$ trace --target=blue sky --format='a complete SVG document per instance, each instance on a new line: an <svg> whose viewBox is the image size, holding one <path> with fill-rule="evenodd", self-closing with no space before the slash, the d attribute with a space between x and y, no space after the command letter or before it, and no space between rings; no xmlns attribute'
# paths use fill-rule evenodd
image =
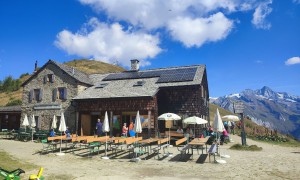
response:
<svg viewBox="0 0 300 180"><path fill-rule="evenodd" d="M110 63L118 63L127 68L131 59L139 59L143 69L200 64L205 64L207 68L210 96L216 97L238 92L247 88L258 89L266 85L277 91L284 91L296 95L300 95L300 0L201 0L178 1L142 0L131 0L123 1L111 0L107 1L101 0L66 0L62 1L44 0L0 0L0 81L11 74L16 79L23 73L32 73L35 61L41 66L50 59L62 62L83 58L100 60Z"/></svg>

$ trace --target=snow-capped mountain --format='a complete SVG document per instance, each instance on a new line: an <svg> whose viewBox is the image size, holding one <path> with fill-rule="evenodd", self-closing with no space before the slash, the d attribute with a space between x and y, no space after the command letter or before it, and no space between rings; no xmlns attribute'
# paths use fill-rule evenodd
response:
<svg viewBox="0 0 300 180"><path fill-rule="evenodd" d="M298 96L291 95L285 92L275 92L270 88L265 86L261 89L255 90L247 89L239 93L228 95L215 99L211 102L233 112L233 101L240 101L244 102L245 106L244 114L249 117L258 124L263 125L272 129L275 129L279 131L284 134L290 134L299 140L300 140L300 97Z"/></svg>

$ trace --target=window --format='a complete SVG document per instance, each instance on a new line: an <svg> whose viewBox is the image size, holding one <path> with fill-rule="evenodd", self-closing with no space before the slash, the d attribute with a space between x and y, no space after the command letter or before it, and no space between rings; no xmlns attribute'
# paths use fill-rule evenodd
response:
<svg viewBox="0 0 300 180"><path fill-rule="evenodd" d="M33 100L37 101L41 101L42 99L43 93L42 89L32 89L31 91L30 89L29 97L29 101L32 102Z"/></svg>
<svg viewBox="0 0 300 180"><path fill-rule="evenodd" d="M55 78L54 74L48 74L44 76L44 83L50 82L53 83L55 79Z"/></svg>
<svg viewBox="0 0 300 180"><path fill-rule="evenodd" d="M58 99L65 100L67 99L67 88L63 87L60 87L54 90L54 96L57 96L55 97L54 98L54 99Z"/></svg>
<svg viewBox="0 0 300 180"><path fill-rule="evenodd" d="M95 86L97 87L94 88L103 88L109 84L107 83L101 83Z"/></svg>
<svg viewBox="0 0 300 180"><path fill-rule="evenodd" d="M145 83L145 81L138 81L132 86L143 86Z"/></svg>

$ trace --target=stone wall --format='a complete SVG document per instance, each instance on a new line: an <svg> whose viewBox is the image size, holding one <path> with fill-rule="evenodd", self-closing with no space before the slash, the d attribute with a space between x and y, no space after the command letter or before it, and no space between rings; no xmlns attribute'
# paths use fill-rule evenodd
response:
<svg viewBox="0 0 300 180"><path fill-rule="evenodd" d="M38 117L39 125L39 129L47 130L50 129L54 114L59 117L63 111L65 118L67 126L72 130L76 129L75 128L75 115L76 117L75 108L71 104L71 99L77 95L79 90L84 89L83 86L85 85L78 84L77 80L66 73L55 65L48 63L46 67L37 73L33 75L33 78L23 87L22 108L22 117L21 124L26 113L29 117L33 114ZM53 99L53 93L54 89L59 87L67 89L67 100ZM42 100L32 100L30 103L30 91L33 89L42 89ZM45 82L45 77L49 74L54 74L54 82ZM80 86L80 88L77 87Z"/></svg>

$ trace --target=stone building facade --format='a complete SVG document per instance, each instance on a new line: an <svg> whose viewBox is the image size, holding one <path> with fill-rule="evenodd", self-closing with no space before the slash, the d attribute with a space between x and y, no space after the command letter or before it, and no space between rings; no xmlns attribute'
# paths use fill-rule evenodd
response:
<svg viewBox="0 0 300 180"><path fill-rule="evenodd" d="M76 115L74 106L72 104L72 98L76 96L81 92L88 87L92 85L87 75L72 68L68 66L50 60L36 72L26 81L22 84L23 88L22 106L21 107L22 111L21 118L22 122L26 113L28 117L32 117L34 115L37 127L35 128L40 129L47 130L51 128L51 124L53 120L54 114L58 119L57 123L58 123L62 112L63 113L68 127L73 130L75 129L75 123Z"/></svg>

